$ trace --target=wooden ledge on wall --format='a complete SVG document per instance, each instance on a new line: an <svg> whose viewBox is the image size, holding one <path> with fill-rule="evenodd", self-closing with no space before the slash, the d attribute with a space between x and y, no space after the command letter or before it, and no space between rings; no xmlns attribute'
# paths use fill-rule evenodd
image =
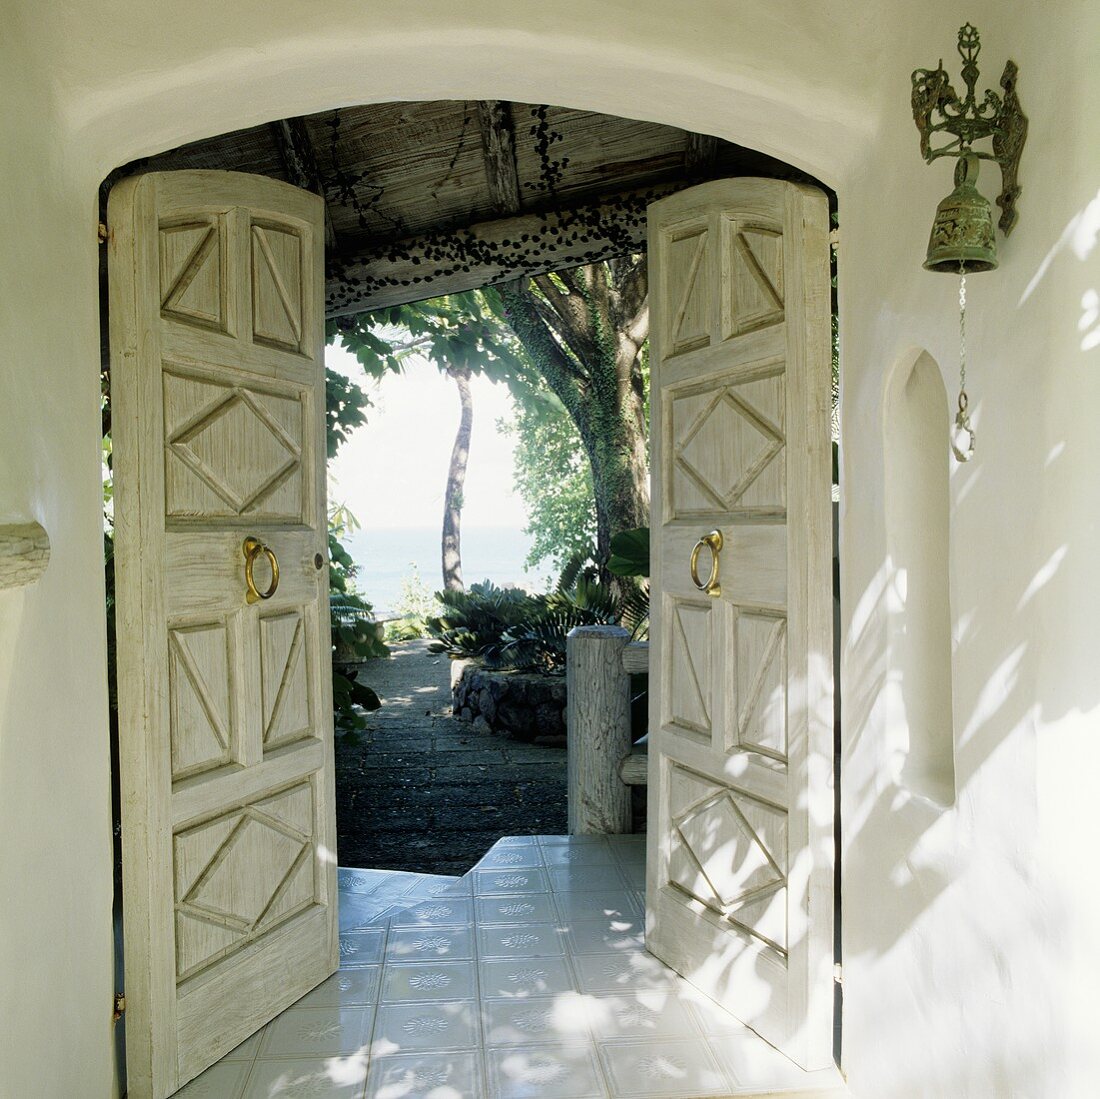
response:
<svg viewBox="0 0 1100 1099"><path fill-rule="evenodd" d="M40 524L33 522L18 524L0 524L0 590L22 587L36 582L48 566L50 555L50 544L48 535Z"/></svg>

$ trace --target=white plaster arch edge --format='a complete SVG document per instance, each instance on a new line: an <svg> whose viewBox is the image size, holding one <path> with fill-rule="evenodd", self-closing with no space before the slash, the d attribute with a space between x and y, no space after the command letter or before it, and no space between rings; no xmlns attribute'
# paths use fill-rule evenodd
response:
<svg viewBox="0 0 1100 1099"><path fill-rule="evenodd" d="M89 91L64 116L75 143L88 149L101 177L120 164L192 141L273 120L356 104L407 100L500 98L529 102L545 102L667 124L717 136L771 155L812 174L835 190L864 153L875 126L860 87L826 87L803 67L769 68L757 57L701 68L699 58L671 45L664 52L624 45L614 47L566 33L536 37L500 28L458 29L400 33L354 26L337 40L320 35L276 42L257 50L221 50L179 66L175 71L122 74L114 86Z"/></svg>

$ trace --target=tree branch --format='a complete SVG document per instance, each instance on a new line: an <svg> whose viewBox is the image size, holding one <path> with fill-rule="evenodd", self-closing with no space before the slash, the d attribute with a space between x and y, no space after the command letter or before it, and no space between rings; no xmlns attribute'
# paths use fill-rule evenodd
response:
<svg viewBox="0 0 1100 1099"><path fill-rule="evenodd" d="M624 272L618 295L618 323L621 328L628 329L636 325L640 313L647 310L648 286L648 268L645 256L636 256L634 261Z"/></svg>
<svg viewBox="0 0 1100 1099"><path fill-rule="evenodd" d="M576 369L563 348L559 345L537 310L531 293L516 282L500 285L497 290L505 307L508 322L530 356L537 364L547 383L576 421L584 415L583 409L586 381L577 375Z"/></svg>
<svg viewBox="0 0 1100 1099"><path fill-rule="evenodd" d="M550 275L542 275L532 279L543 299L553 312L554 318L553 326L556 333L577 358L582 367L593 361L592 356L598 353L591 324L591 318L585 301L579 293L561 293ZM538 303L539 295L533 299Z"/></svg>

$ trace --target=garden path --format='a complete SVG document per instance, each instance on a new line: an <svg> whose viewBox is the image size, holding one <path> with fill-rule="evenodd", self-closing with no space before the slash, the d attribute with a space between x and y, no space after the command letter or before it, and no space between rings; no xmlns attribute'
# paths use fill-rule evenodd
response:
<svg viewBox="0 0 1100 1099"><path fill-rule="evenodd" d="M391 658L363 663L357 679L373 688L383 701L382 708L368 716L368 727L357 745L337 745L336 776L339 862L344 867L414 871L418 873L460 875L469 870L501 836L561 834L566 831L566 749L534 746L493 735L482 735L451 715L449 658L427 652L427 641L419 640L393 646Z"/></svg>

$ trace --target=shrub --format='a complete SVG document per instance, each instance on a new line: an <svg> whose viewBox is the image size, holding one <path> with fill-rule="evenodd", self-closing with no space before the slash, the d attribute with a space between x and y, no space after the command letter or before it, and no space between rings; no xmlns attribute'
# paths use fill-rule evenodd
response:
<svg viewBox="0 0 1100 1099"><path fill-rule="evenodd" d="M624 623L629 629L648 615L648 597L632 586L621 592L603 584L571 561L557 589L547 594L531 594L519 589L502 589L487 581L472 585L466 592L444 591L436 596L443 605L443 613L426 621L427 632L435 639L428 648L455 658L476 658L489 667L562 673L565 667L567 634L577 626Z"/></svg>
<svg viewBox="0 0 1100 1099"><path fill-rule="evenodd" d="M399 598L394 610L396 617L386 623L385 639L394 643L422 638L427 634L426 623L427 618L438 613L440 609L437 599L420 577L418 566L412 562L410 575L402 579Z"/></svg>

